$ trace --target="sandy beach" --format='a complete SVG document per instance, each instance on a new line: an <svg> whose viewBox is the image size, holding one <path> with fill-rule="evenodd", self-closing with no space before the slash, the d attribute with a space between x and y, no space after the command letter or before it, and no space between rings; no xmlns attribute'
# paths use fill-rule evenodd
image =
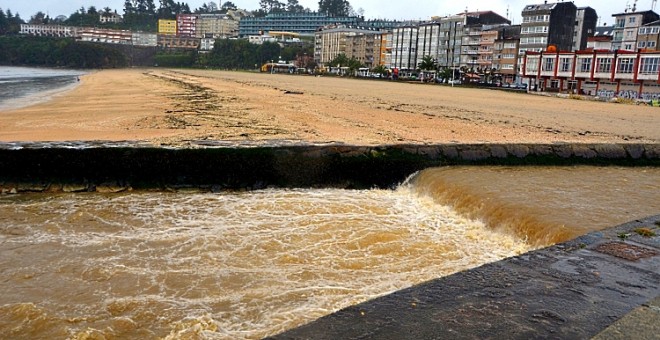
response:
<svg viewBox="0 0 660 340"><path fill-rule="evenodd" d="M158 145L183 145L197 140L334 142L362 145L409 143L541 143L564 142L582 143L603 142L660 142L660 108L559 98L487 89L478 89L374 80L199 70L124 69L99 71L83 76L81 85L70 91L55 96L49 101L14 110L0 111L0 141L79 141L84 140L121 141L144 141Z"/></svg>

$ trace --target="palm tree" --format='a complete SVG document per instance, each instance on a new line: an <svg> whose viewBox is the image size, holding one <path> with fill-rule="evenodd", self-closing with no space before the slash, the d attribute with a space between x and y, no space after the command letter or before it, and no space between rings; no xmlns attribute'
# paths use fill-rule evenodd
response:
<svg viewBox="0 0 660 340"><path fill-rule="evenodd" d="M418 66L421 71L422 69L422 75L425 72L435 71L437 68L437 62L429 55L425 56L424 56ZM427 77L422 76L422 79L425 79Z"/></svg>
<svg viewBox="0 0 660 340"><path fill-rule="evenodd" d="M418 66L422 71L429 71L436 70L437 66L437 62L429 55L425 56L424 56Z"/></svg>

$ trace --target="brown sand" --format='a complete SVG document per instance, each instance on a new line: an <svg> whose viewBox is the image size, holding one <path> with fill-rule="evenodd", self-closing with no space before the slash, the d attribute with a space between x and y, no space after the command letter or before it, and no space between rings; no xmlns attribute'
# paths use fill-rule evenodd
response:
<svg viewBox="0 0 660 340"><path fill-rule="evenodd" d="M196 70L128 69L100 71L84 76L80 86L47 102L15 110L0 112L0 141L32 141L125 140L148 141L155 144L184 144L192 140L341 142L363 145L407 143L466 143L633 142L660 142L660 109L651 107L566 99L485 89L455 88L437 85L321 77Z"/></svg>

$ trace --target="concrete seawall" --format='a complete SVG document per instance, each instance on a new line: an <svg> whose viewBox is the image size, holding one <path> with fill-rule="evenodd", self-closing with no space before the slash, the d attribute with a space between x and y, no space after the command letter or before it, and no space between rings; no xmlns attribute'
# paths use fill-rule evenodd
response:
<svg viewBox="0 0 660 340"><path fill-rule="evenodd" d="M660 166L660 144L476 144L355 146L339 144L317 145L276 145L270 146L243 144L198 143L192 147L174 148L143 146L136 143L85 143L12 143L0 144L0 188L1 192L42 191L120 191L130 188L139 189L171 189L195 187L205 190L244 189L256 189L268 187L332 187L351 188L390 187L396 185L416 171L431 167L453 165L578 165Z"/></svg>

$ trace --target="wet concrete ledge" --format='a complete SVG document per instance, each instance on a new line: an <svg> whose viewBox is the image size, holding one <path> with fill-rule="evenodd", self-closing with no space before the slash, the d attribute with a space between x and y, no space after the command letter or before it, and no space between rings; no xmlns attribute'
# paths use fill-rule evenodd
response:
<svg viewBox="0 0 660 340"><path fill-rule="evenodd" d="M656 329L660 314L653 310L660 292L660 236L645 237L637 233L638 228L647 228L660 235L660 215L599 232L592 233L574 240L427 282L380 298L347 308L298 328L273 337L273 339L588 339L598 335L600 339L607 339L616 333L626 339L657 339Z"/></svg>
<svg viewBox="0 0 660 340"><path fill-rule="evenodd" d="M193 187L211 190L240 189L258 189L268 187L330 187L353 188L389 187L399 184L416 171L430 167L452 165L581 165L660 166L660 144L463 144L356 146L337 144L312 145L292 142L280 142L265 144L198 141L184 147L155 147L135 142L0 143L0 189L4 192L37 191L120 191L128 189L153 189Z"/></svg>

